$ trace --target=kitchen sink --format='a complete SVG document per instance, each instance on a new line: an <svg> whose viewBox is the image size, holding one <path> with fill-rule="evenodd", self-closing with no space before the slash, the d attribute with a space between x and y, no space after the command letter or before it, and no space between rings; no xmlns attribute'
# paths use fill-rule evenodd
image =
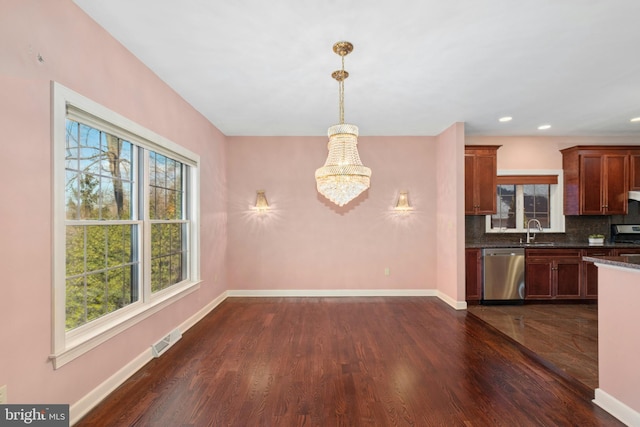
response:
<svg viewBox="0 0 640 427"><path fill-rule="evenodd" d="M523 245L526 247L550 247L555 246L555 243L551 242L533 242L529 243L524 243Z"/></svg>

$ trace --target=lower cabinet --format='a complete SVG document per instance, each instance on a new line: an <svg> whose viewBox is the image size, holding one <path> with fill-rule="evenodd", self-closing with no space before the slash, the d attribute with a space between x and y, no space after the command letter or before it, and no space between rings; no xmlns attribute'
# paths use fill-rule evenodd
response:
<svg viewBox="0 0 640 427"><path fill-rule="evenodd" d="M482 250L475 248L469 248L465 250L465 265L466 271L465 275L466 301L471 303L478 302L482 299L482 284L483 280L482 269Z"/></svg>
<svg viewBox="0 0 640 427"><path fill-rule="evenodd" d="M584 299L597 300L598 290L598 269L593 262L586 261L582 261L582 291ZM602 248L590 248L583 250L583 256L595 257L608 256L615 256L615 250Z"/></svg>
<svg viewBox="0 0 640 427"><path fill-rule="evenodd" d="M530 300L565 299L583 299L581 288L582 254L580 249L526 249L525 254L525 299Z"/></svg>
<svg viewBox="0 0 640 427"><path fill-rule="evenodd" d="M581 249L569 248L534 248L525 250L525 299L533 301L538 300L597 300L598 294L598 270L594 263L582 260L584 256L595 257L640 254L640 248L619 248L615 249L590 247ZM466 282L465 298L468 303L479 303L482 299L483 278L482 261L482 249L476 248L467 248L465 252Z"/></svg>
<svg viewBox="0 0 640 427"><path fill-rule="evenodd" d="M640 248L619 248L614 250L613 256L636 255L640 255Z"/></svg>

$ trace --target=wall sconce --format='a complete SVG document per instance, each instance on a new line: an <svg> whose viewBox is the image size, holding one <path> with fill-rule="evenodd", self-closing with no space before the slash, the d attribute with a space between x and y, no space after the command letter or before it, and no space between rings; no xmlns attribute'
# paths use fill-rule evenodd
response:
<svg viewBox="0 0 640 427"><path fill-rule="evenodd" d="M269 205L266 198L264 190L258 190L257 192L255 205L252 209L258 212L265 212L269 210Z"/></svg>
<svg viewBox="0 0 640 427"><path fill-rule="evenodd" d="M413 210L409 202L408 193L408 191L400 191L396 205L394 209L394 211L402 213L407 213Z"/></svg>

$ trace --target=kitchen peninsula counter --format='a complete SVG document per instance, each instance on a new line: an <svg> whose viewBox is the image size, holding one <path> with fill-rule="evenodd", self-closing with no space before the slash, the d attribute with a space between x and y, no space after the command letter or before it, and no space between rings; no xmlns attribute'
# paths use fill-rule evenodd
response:
<svg viewBox="0 0 640 427"><path fill-rule="evenodd" d="M582 259L586 261L592 262L599 266L612 266L625 268L637 270L640 272L640 254L636 255L616 256L609 256L599 257L601 256L592 257L586 256ZM638 279L640 280L640 276Z"/></svg>
<svg viewBox="0 0 640 427"><path fill-rule="evenodd" d="M598 270L598 364L599 386L595 391L595 403L628 425L640 425L640 369L638 369L638 355L640 351L640 313L637 309L637 304L640 299L640 256L622 256L604 257L584 257L584 261L593 262Z"/></svg>

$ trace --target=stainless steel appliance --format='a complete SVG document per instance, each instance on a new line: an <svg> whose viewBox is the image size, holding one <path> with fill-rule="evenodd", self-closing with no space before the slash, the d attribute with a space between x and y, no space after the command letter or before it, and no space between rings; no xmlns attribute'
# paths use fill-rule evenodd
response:
<svg viewBox="0 0 640 427"><path fill-rule="evenodd" d="M612 243L619 243L636 244L640 246L640 225L636 224L611 224L611 235L610 239Z"/></svg>
<svg viewBox="0 0 640 427"><path fill-rule="evenodd" d="M484 270L483 291L482 304L521 304L524 302L525 290L525 253L524 248L488 248L483 250L483 261Z"/></svg>
<svg viewBox="0 0 640 427"><path fill-rule="evenodd" d="M631 200L636 201L640 201L640 191L629 191L628 194L628 199Z"/></svg>

